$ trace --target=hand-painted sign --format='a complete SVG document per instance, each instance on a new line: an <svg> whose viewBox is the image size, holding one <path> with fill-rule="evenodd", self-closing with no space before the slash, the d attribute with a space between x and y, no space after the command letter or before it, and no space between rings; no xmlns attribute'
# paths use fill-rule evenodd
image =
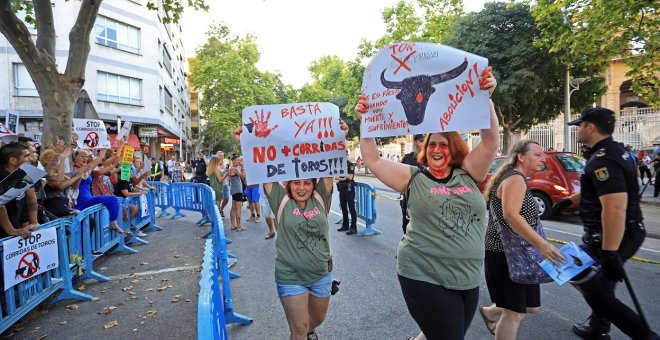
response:
<svg viewBox="0 0 660 340"><path fill-rule="evenodd" d="M126 181L130 180L131 174L131 164L129 163L122 163L121 166L120 179L122 180L126 180Z"/></svg>
<svg viewBox="0 0 660 340"><path fill-rule="evenodd" d="M110 148L110 142L108 138L104 123L100 120L82 119L77 119L73 118L73 132L77 138L77 144L80 149L101 149Z"/></svg>
<svg viewBox="0 0 660 340"><path fill-rule="evenodd" d="M0 207L15 199L23 196L25 192L44 176L46 175L46 172L26 163L24 163L16 170L0 181Z"/></svg>
<svg viewBox="0 0 660 340"><path fill-rule="evenodd" d="M361 125L361 137L380 137L446 131L468 130L486 128L490 126L489 101L488 91L480 89L479 82L482 70L488 65L488 59L446 46L427 43L392 43L380 51L372 60L365 71L361 92L368 97L369 111L362 116Z"/></svg>
<svg viewBox="0 0 660 340"><path fill-rule="evenodd" d="M49 228L33 232L31 236L25 239L18 237L9 238L3 242L3 266L4 284L5 290L36 275L59 267L57 234L55 228Z"/></svg>
<svg viewBox="0 0 660 340"><path fill-rule="evenodd" d="M244 162L246 166L246 177L248 184L252 184L300 179L338 176L346 173L346 149L345 136L340 127L339 112L338 107L331 103L305 103L252 106L244 109L242 114L243 130L241 141Z"/></svg>
<svg viewBox="0 0 660 340"><path fill-rule="evenodd" d="M129 146L124 146L122 158L122 163L127 163L129 164L133 162L134 154L135 149Z"/></svg>

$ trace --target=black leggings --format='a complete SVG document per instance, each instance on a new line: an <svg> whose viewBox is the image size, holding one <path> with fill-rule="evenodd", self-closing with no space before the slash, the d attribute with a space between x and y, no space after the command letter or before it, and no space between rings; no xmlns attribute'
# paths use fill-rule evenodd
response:
<svg viewBox="0 0 660 340"><path fill-rule="evenodd" d="M403 295L410 313L428 340L442 339L446 340L463 339L476 311L479 297L479 288L464 290L451 290L438 285L411 279L398 275L399 280Z"/></svg>

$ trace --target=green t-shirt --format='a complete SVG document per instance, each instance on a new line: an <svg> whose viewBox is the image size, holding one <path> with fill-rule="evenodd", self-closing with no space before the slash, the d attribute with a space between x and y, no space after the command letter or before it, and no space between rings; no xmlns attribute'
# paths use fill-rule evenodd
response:
<svg viewBox="0 0 660 340"><path fill-rule="evenodd" d="M284 206L281 218L278 222L278 232L275 244L276 249L275 268L275 281L280 284L288 284L307 285L317 281L328 273L328 262L331 258L329 242L327 214L320 202L311 195L304 210L299 207L295 200L289 199ZM280 203L287 194L286 190L278 183L273 183L268 200L272 211L277 214ZM326 192L323 180L318 180L315 190L324 201L325 207L330 208L332 192Z"/></svg>
<svg viewBox="0 0 660 340"><path fill-rule="evenodd" d="M478 287L480 282L480 274L485 254L484 247L484 238L487 221L486 204L475 182L465 170L455 167L445 183L432 179L421 173L414 177L410 187L410 195L408 199L410 222L407 228L407 232L399 243L397 259L397 271L401 276L442 286L448 289L465 290ZM416 167L411 167L411 175L419 171Z"/></svg>

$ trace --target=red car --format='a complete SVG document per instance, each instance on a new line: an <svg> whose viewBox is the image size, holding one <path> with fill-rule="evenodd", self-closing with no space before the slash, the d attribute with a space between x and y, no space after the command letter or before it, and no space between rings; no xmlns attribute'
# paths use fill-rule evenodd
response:
<svg viewBox="0 0 660 340"><path fill-rule="evenodd" d="M585 166L586 160L582 157L576 154L568 152L546 152L543 169L527 180L528 185L539 206L539 214L542 220L550 217L552 205L560 200L577 192L580 192L580 177ZM483 191L485 184L493 173L507 157L497 157L490 169L485 181L479 184L479 188ZM578 209L578 205L574 204L565 211L573 211Z"/></svg>

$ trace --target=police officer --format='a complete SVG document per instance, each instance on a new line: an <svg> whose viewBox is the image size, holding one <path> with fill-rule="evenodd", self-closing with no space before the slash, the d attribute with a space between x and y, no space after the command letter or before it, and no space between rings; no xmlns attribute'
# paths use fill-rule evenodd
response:
<svg viewBox="0 0 660 340"><path fill-rule="evenodd" d="M405 155L404 156L401 162L412 166L417 166L421 171L423 168L423 166L419 164L417 156L422 149L425 136L422 134L417 134L413 136L413 151ZM405 193L402 193L402 199L400 200L400 204L402 212L402 228L404 235L406 232L407 226L409 222L409 218L407 212L407 199Z"/></svg>
<svg viewBox="0 0 660 340"><path fill-rule="evenodd" d="M357 215L355 205L355 184L354 180L355 163L350 162L347 156L347 175L342 177L337 177L337 187L339 194L339 202L343 217L342 222L342 227L336 230L340 232L346 231L346 235L352 235L357 233L356 227L357 219ZM349 211L351 216L350 227L349 226L349 221L348 217Z"/></svg>
<svg viewBox="0 0 660 340"><path fill-rule="evenodd" d="M589 145L591 149L587 154L588 160L581 179L580 214L584 226L583 249L601 264L599 270L588 270L575 277L571 283L581 292L593 313L585 323L573 325L573 330L577 335L585 339L609 339L610 322L614 324L627 335L635 339L659 339L635 312L615 297L616 283L622 281L625 274L623 264L628 259L633 256L641 245L646 235L638 195L639 185L637 180L635 168L626 158L626 150L611 138L615 124L615 113L609 109L598 107L583 110L579 118L568 124L577 126L577 141Z"/></svg>

